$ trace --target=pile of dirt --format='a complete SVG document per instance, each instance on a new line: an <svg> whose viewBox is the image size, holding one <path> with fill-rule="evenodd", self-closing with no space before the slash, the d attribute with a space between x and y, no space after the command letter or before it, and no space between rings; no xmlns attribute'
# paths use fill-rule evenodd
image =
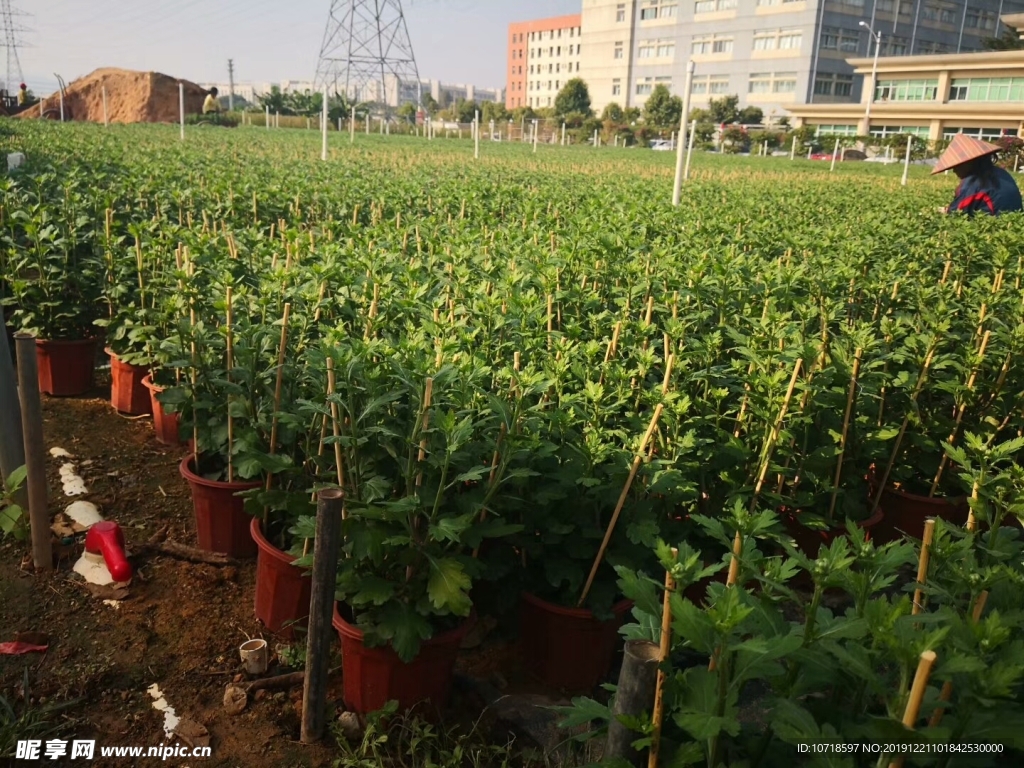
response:
<svg viewBox="0 0 1024 768"><path fill-rule="evenodd" d="M65 116L75 121L104 122L103 89L106 90L108 120L113 123L174 122L179 121L179 82L184 83L185 113L191 114L200 112L207 92L195 83L179 80L157 72L143 72L113 68L101 68L69 84L65 92L64 104ZM60 119L60 94L57 92L44 98L36 105L17 116L24 118L39 118L41 113L47 118Z"/></svg>

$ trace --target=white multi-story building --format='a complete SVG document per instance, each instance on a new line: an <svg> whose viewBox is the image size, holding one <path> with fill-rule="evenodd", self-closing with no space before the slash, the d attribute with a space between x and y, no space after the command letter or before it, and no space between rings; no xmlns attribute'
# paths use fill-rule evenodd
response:
<svg viewBox="0 0 1024 768"><path fill-rule="evenodd" d="M506 107L510 109L521 107L545 108L553 106L558 93L568 80L580 77L582 38L579 14L513 24L509 26L507 74L508 78L505 99Z"/></svg>

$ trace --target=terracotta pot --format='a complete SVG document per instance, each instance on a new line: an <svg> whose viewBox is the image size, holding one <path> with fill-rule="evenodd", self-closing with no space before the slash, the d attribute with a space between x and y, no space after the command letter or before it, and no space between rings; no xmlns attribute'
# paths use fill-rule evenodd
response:
<svg viewBox="0 0 1024 768"><path fill-rule="evenodd" d="M520 614L520 640L523 657L530 671L550 686L572 693L586 693L591 691L609 671L615 652L621 641L618 631L634 602L625 599L613 607L614 618L600 622L590 610L563 607L543 600L529 593L523 593Z"/></svg>
<svg viewBox="0 0 1024 768"><path fill-rule="evenodd" d="M407 665L390 646L367 648L364 644L364 633L341 616L335 603L332 623L342 641L343 693L345 703L350 709L363 714L380 709L390 700L396 700L403 712L425 701L438 708L444 705L451 687L454 666L462 640L475 621L474 615L458 627L423 642L418 655Z"/></svg>
<svg viewBox="0 0 1024 768"><path fill-rule="evenodd" d="M97 343L97 339L70 340L52 340L36 339L39 388L41 392L55 396L73 396L87 393L93 388Z"/></svg>
<svg viewBox="0 0 1024 768"><path fill-rule="evenodd" d="M150 374L142 378L142 385L148 390L153 418L154 429L157 441L163 444L176 447L182 445L179 435L179 413L165 413L162 403L158 400L157 395L165 390L164 388L154 383Z"/></svg>
<svg viewBox="0 0 1024 768"><path fill-rule="evenodd" d="M917 539L922 538L925 519L931 517L941 518L955 525L962 526L966 524L969 512L968 500L966 496L954 498L921 496L893 488L886 488L882 494L879 506L884 511L885 521L878 526L873 536L874 540L881 543L897 540L904 534Z"/></svg>
<svg viewBox="0 0 1024 768"><path fill-rule="evenodd" d="M291 639L295 636L294 627L306 625L309 613L311 579L304 570L292 565L293 557L274 546L263 536L259 519L254 517L250 524L250 534L258 548L255 593L255 615L268 629L286 639Z"/></svg>
<svg viewBox="0 0 1024 768"><path fill-rule="evenodd" d="M142 381L148 377L148 368L125 363L120 360L109 348L105 350L111 361L111 404L117 411L131 415L152 415L151 397Z"/></svg>
<svg viewBox="0 0 1024 768"><path fill-rule="evenodd" d="M190 486L196 523L198 547L203 550L222 553L237 558L255 557L258 547L249 532L250 518L244 511L244 500L234 494L262 486L260 482L230 482L208 480L195 474L190 466L195 458L192 453L182 459L178 469Z"/></svg>

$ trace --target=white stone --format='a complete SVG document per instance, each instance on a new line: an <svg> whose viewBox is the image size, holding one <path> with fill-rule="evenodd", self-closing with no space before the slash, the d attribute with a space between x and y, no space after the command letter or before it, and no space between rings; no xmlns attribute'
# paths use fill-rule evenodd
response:
<svg viewBox="0 0 1024 768"><path fill-rule="evenodd" d="M50 449L50 455L55 458L71 458L72 454L60 447L54 447Z"/></svg>
<svg viewBox="0 0 1024 768"><path fill-rule="evenodd" d="M7 154L7 165L9 171L16 169L26 160L24 153L18 152Z"/></svg>
<svg viewBox="0 0 1024 768"><path fill-rule="evenodd" d="M65 510L65 514L74 521L85 528L89 528L94 524L103 520L97 507L92 503L88 501L79 500L72 503Z"/></svg>
<svg viewBox="0 0 1024 768"><path fill-rule="evenodd" d="M90 583L102 586L108 585L115 582L108 569L102 556L101 555L84 552L73 567L73 571L83 576L86 581Z"/></svg>
<svg viewBox="0 0 1024 768"><path fill-rule="evenodd" d="M175 729L180 721L173 707L171 707L160 690L158 684L155 683L147 688L147 693L154 699L153 708L164 713L164 728L165 736L169 738L173 735Z"/></svg>

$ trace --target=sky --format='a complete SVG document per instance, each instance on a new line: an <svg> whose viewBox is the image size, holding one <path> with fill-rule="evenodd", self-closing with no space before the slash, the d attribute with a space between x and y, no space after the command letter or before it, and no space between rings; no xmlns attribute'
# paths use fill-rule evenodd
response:
<svg viewBox="0 0 1024 768"><path fill-rule="evenodd" d="M12 5L23 13L15 22L26 30L18 34L26 45L18 50L25 81L38 94L51 93L56 87L55 72L68 81L105 66L159 72L199 82L227 81L227 59L234 59L236 83L313 79L331 0L12 0ZM420 76L455 83L471 83L480 87L504 87L508 23L580 12L580 0L404 0L403 6Z"/></svg>

